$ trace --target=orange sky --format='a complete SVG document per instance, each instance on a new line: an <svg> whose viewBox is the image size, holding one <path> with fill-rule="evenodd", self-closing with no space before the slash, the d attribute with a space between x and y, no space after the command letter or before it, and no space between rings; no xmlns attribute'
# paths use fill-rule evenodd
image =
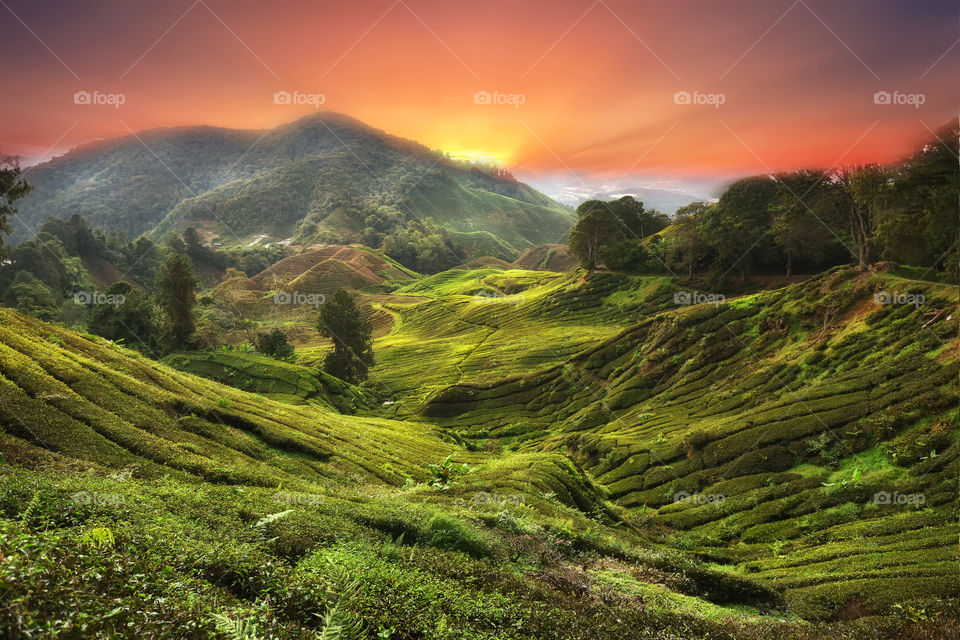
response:
<svg viewBox="0 0 960 640"><path fill-rule="evenodd" d="M841 3L819 0L646 2L390 0L359 2L217 0L48 2L44 0L6 0L0 8L0 52L5 58L0 124L0 152L22 155L26 164L89 140L157 126L205 123L230 127L260 128L295 119L314 107L273 104L275 91L324 95L323 108L346 113L385 130L441 149L492 154L521 173L575 171L614 178L624 173L705 176L724 176L772 169L897 158L957 112L960 21L957 2L851 0ZM74 104L75 91L124 94L122 106ZM922 95L923 105L874 103L877 90L900 96ZM506 104L475 104L477 91L505 94ZM676 91L723 104L675 104Z"/></svg>

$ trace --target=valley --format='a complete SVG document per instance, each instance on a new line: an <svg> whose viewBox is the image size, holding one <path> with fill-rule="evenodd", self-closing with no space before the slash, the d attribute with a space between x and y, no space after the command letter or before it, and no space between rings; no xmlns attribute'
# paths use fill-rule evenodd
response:
<svg viewBox="0 0 960 640"><path fill-rule="evenodd" d="M130 624L149 634L196 624L205 615L249 620L279 637L299 637L305 611L343 610L403 637L444 637L443 624L459 637L501 637L504 624L525 636L737 638L940 637L958 600L956 568L958 446L956 439L957 315L943 315L930 324L931 311L957 307L956 288L843 268L782 288L737 296L722 303L676 307L677 283L668 278L487 269L411 279L388 295L367 293L374 309L391 314L375 342L378 360L366 389L313 373L325 346L300 347L296 366L245 353L172 356L163 365L96 336L76 334L5 311L2 326L4 517L5 590L23 624L83 625L67 602L80 602L98 630ZM927 306L876 307L871 300L877 291L926 294ZM431 487L429 468L450 456L469 471ZM887 617L901 608L924 613L912 623ZM877 499L876 495L923 496L923 502ZM167 577L155 582L153 563L163 563ZM120 605L125 613L111 619L103 608ZM39 583L59 586L41 595Z"/></svg>

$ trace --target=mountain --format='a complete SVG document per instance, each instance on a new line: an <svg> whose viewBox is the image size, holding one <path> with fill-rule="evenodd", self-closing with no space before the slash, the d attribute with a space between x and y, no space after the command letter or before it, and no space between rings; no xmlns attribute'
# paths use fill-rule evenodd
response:
<svg viewBox="0 0 960 640"><path fill-rule="evenodd" d="M701 201L712 201L716 198L696 193L711 193L717 187L712 183L681 185L676 189L658 188L639 183L626 181L613 183L598 182L587 178L582 179L540 177L530 180L536 187L562 204L574 207L587 200L613 200L629 194L643 203L646 209L656 209L671 215L678 209L691 203Z"/></svg>
<svg viewBox="0 0 960 640"><path fill-rule="evenodd" d="M575 220L572 211L506 174L456 162L419 144L390 135L343 115L324 111L269 130L235 130L205 126L155 129L82 146L31 170L28 177L35 190L20 203L14 240L26 238L49 216L66 218L79 213L94 227L159 238L168 232L194 226L208 239L231 245L285 239L297 243L339 243L382 238L412 220L430 217L454 237L487 234L493 237L478 244L489 254L492 246L517 254L528 247L561 239Z"/></svg>

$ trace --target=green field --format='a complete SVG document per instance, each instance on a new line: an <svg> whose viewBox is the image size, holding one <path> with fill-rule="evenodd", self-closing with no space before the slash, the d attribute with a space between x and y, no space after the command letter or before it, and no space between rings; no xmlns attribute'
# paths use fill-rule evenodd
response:
<svg viewBox="0 0 960 640"><path fill-rule="evenodd" d="M778 638L949 638L956 633L960 587L957 571L958 364L956 288L839 268L797 284L700 305L677 305L674 295L688 290L670 278L492 269L449 271L407 283L387 296L370 292L364 299L393 319L373 344L377 359L368 383L356 388L317 372L326 346L300 347L296 365L236 351L174 355L158 363L101 338L70 332L3 309L0 314L0 627L8 637L176 637L319 638L356 625L362 638ZM922 305L878 305L873 298L879 292L923 294ZM440 464L453 455L448 483Z"/></svg>

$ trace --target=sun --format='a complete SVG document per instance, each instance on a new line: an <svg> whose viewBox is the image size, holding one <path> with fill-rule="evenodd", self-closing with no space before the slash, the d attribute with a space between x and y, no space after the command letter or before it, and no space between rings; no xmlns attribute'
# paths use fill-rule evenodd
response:
<svg viewBox="0 0 960 640"><path fill-rule="evenodd" d="M453 159L474 164L494 165L501 166L506 165L509 159L509 155L505 152L486 151L469 149L444 149L444 153Z"/></svg>

